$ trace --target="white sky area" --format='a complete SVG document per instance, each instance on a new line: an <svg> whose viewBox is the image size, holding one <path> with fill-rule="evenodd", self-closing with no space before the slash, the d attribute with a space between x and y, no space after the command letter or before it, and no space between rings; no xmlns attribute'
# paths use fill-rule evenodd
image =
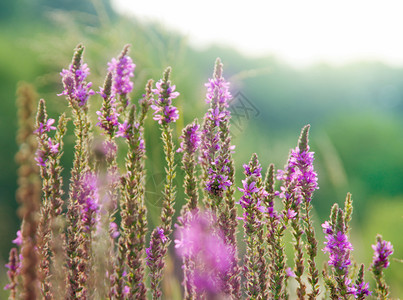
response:
<svg viewBox="0 0 403 300"><path fill-rule="evenodd" d="M193 47L202 48L214 44L233 46L244 54L256 56L265 55L274 55L289 63L298 66L303 66L318 62L326 62L334 64L340 64L356 60L379 60L389 64L403 66L403 0L265 0L245 0L241 1L215 0L192 1L178 0L113 0L114 7L123 14L136 16L141 20L158 22L169 28L185 35Z"/></svg>

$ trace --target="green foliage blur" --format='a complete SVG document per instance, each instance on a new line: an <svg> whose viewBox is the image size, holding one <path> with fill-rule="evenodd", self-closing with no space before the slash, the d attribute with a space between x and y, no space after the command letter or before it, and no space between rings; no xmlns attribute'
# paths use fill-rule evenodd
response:
<svg viewBox="0 0 403 300"><path fill-rule="evenodd" d="M380 233L395 246L394 258L403 259L403 245L401 235L403 225L403 69L376 62L358 62L342 66L319 64L302 69L294 68L273 57L248 58L229 48L213 47L203 50L192 49L183 36L166 30L161 24L144 23L115 14L108 0L79 1L45 0L1 0L0 5L0 138L1 142L0 153L0 262L5 261L20 223L16 213L18 205L15 200L17 166L14 161L16 151L15 134L17 130L15 95L18 82L25 81L34 84L41 98L46 99L50 117L55 118L68 107L63 98L55 96L62 91L59 72L69 65L75 46L82 41L86 48L84 56L91 70L94 91L103 83L108 61L119 54L124 45L128 43L132 45L130 54L136 64L134 100L141 97L146 81L150 78L158 80L166 66L173 66L172 80L181 94L177 102L181 117L176 126L176 136L180 136L182 128L196 117L201 121L206 108L204 100L205 89L203 85L212 74L216 57L220 57L224 64L224 76L230 81L234 97L232 131L236 145L237 185L243 179L242 164L247 163L252 153L256 152L264 169L272 162L280 169L285 164L290 149L296 146L300 130L305 124L311 124L310 148L316 153L315 166L318 172L320 189L316 193L313 200L316 216L316 229L319 240L323 241L320 224L327 219L333 202L343 204L346 193L352 192L354 204L352 231L355 260L369 267L372 260L372 248L376 234ZM147 195L151 227L157 222L160 207L159 203L164 171L159 129L152 118L148 118L146 131L148 180ZM397 297L403 295L403 264L394 260L386 273L392 284L392 296ZM70 124L64 160L66 183L71 164L74 141ZM101 97L93 96L91 105L94 112L101 107ZM183 202L183 192L179 187L177 211ZM181 177L180 163L178 155L178 185ZM326 259L320 250L321 261Z"/></svg>

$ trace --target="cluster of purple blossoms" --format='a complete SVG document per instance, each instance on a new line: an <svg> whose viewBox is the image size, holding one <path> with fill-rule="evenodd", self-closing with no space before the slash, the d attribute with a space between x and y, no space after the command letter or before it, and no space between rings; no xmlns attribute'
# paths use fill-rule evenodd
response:
<svg viewBox="0 0 403 300"><path fill-rule="evenodd" d="M212 103L210 102L215 101L222 107L228 108L229 104L228 105L229 100L233 97L229 91L229 82L227 82L221 75L223 74L217 74L216 78L210 79L209 78L209 82L204 85L207 87L206 102L208 103Z"/></svg>
<svg viewBox="0 0 403 300"><path fill-rule="evenodd" d="M20 273L21 265L21 259L22 257L18 255L18 251L16 248L12 248L10 252L9 259L9 263L5 264L5 266L8 270L7 271L7 275L10 279L10 283L9 283L4 286L4 290L15 290L17 286L17 277ZM12 298L11 296L10 299Z"/></svg>
<svg viewBox="0 0 403 300"><path fill-rule="evenodd" d="M50 132L52 130L56 130L56 128L55 126L51 126L55 123L55 120L51 118L49 118L46 122L45 124L41 122L40 121L39 126L34 132L35 134L36 132L39 136L46 132Z"/></svg>
<svg viewBox="0 0 403 300"><path fill-rule="evenodd" d="M387 241L382 240L380 236L378 236L377 238L377 242L375 245L371 245L374 251L373 261L372 264L373 268L377 269L384 268L384 269L388 267L390 263L388 259L389 256L393 254L394 251L391 243Z"/></svg>
<svg viewBox="0 0 403 300"><path fill-rule="evenodd" d="M223 65L219 59L217 59L213 76L213 79L209 79L205 86L207 87L206 102L211 105L204 117L204 123L202 133L202 138L199 161L205 168L207 170L214 159L214 155L220 148L220 130L216 129L222 124L229 121L230 113L227 109L230 105L228 104L232 97L229 91L229 83L222 76L222 69ZM233 148L229 149L233 151Z"/></svg>
<svg viewBox="0 0 403 300"><path fill-rule="evenodd" d="M278 170L277 180L282 180L287 183L294 183L293 187L294 199L299 204L304 198L308 203L311 201L314 190L318 189L317 174L314 170L313 164L314 158L314 152L309 152L309 146L307 146L307 150L301 152L299 147L297 147L291 151L291 154L289 158L288 163L284 170ZM290 195L286 195L286 189L282 189L281 193L279 194L281 198L289 199Z"/></svg>
<svg viewBox="0 0 403 300"><path fill-rule="evenodd" d="M59 143L56 143L49 137L46 142L46 136L41 136L48 132L52 130L56 130L56 127L52 126L56 120L50 118L44 123L40 122L38 128L33 132L39 135L41 140L41 144L36 151L35 160L38 166L45 167L49 156L59 153Z"/></svg>
<svg viewBox="0 0 403 300"><path fill-rule="evenodd" d="M117 59L113 58L108 64L108 71L113 73L113 93L123 95L129 94L133 89L133 82L129 79L134 76L134 70L136 65L133 63L131 58L127 55L123 55Z"/></svg>
<svg viewBox="0 0 403 300"><path fill-rule="evenodd" d="M208 169L208 179L206 185L206 191L215 196L222 197L224 192L232 185L232 182L227 178L230 178L226 175L229 171L229 167L225 164L218 170L216 170L216 168L219 163L218 159L210 164L213 166Z"/></svg>
<svg viewBox="0 0 403 300"><path fill-rule="evenodd" d="M108 95L105 93L103 88L100 88L100 92L99 93L104 100L104 101L108 101L108 107L102 106L101 110L96 112L98 116L98 121L99 121L96 125L103 129L111 135L115 132L116 128L118 128L119 124L118 117L119 117L119 113L117 111L117 105L116 100L114 94Z"/></svg>
<svg viewBox="0 0 403 300"><path fill-rule="evenodd" d="M208 212L200 212L195 214L185 223L183 227L177 227L175 243L176 253L181 257L190 259L194 264L191 280L195 286L197 295L204 292L211 296L221 294L225 285L223 275L229 272L233 262L231 260L233 250L231 245L226 244L223 233L217 227L217 221L212 213Z"/></svg>
<svg viewBox="0 0 403 300"><path fill-rule="evenodd" d="M132 128L131 127L131 123L130 125L126 119L124 122L118 125L118 130L116 136L119 137L123 137L127 139L131 137L132 134L131 133Z"/></svg>
<svg viewBox="0 0 403 300"><path fill-rule="evenodd" d="M150 266L156 267L161 269L162 260L163 254L162 256L159 250L162 246L164 244L168 241L168 239L165 234L163 229L159 227L158 227L154 229L150 242L150 247L146 248L146 252L147 256L146 260L147 265Z"/></svg>
<svg viewBox="0 0 403 300"><path fill-rule="evenodd" d="M260 177L261 179L261 173L262 169L260 165L257 166L253 168L248 164L243 164L244 172L244 173L247 177L251 176Z"/></svg>
<svg viewBox="0 0 403 300"><path fill-rule="evenodd" d="M262 212L264 212L265 208L262 204L262 199L268 195L268 194L264 189L263 187L258 188L255 181L253 181L248 184L248 179L244 179L243 181L242 179L243 188L238 188L243 194L240 199L239 204L245 209L250 208L252 205L257 209ZM244 212L244 216L245 218L245 214Z"/></svg>
<svg viewBox="0 0 403 300"><path fill-rule="evenodd" d="M133 124L129 124L127 120L123 121L125 122L119 124L118 127L117 134L116 132L116 137L123 137L127 139L129 139L133 137L133 128L132 126L137 129L139 128L139 124L140 123L136 122ZM142 131L141 133L140 131L140 135L139 146L140 150L145 150L145 144Z"/></svg>
<svg viewBox="0 0 403 300"><path fill-rule="evenodd" d="M351 263L349 256L350 256L350 251L354 250L353 249L352 244L348 240L347 235L341 231L336 232L327 221L322 225L323 231L326 235L325 237L327 241L325 243L326 247L322 250L329 253L329 259L328 264L334 266L335 269L342 270L347 272L348 267Z"/></svg>
<svg viewBox="0 0 403 300"><path fill-rule="evenodd" d="M98 217L97 215L100 209L99 204L98 183L98 179L96 175L91 172L87 172L82 175L80 183L80 193L79 202L82 207L82 221L84 225L86 232L90 232L94 225L96 224Z"/></svg>
<svg viewBox="0 0 403 300"><path fill-rule="evenodd" d="M80 107L86 105L87 101L90 96L96 93L91 89L92 83L86 83L85 79L89 74L89 69L87 64L81 64L77 70L73 64L71 64L68 69L63 69L60 75L62 76L62 80L64 87L64 91L57 96L66 95L72 103L77 103Z"/></svg>
<svg viewBox="0 0 403 300"><path fill-rule="evenodd" d="M45 167L48 160L49 153L50 154L55 154L58 152L58 148L59 144L58 143L54 144L53 145L52 141L50 137L47 142L47 143L44 144L44 149L38 149L36 152L35 161L37 161L37 165L40 166Z"/></svg>
<svg viewBox="0 0 403 300"><path fill-rule="evenodd" d="M169 81L160 80L156 84L156 89L153 89L153 93L159 97L154 101L155 104L151 106L154 111L154 115L153 119L157 121L160 124L168 124L172 122L176 122L179 117L178 110L175 106L172 106L172 100L179 96L179 92L175 92L175 85L171 86Z"/></svg>
<svg viewBox="0 0 403 300"><path fill-rule="evenodd" d="M261 168L260 163L252 167L250 164L243 164L244 172L246 179L242 180L243 188L238 188L243 194L239 202L242 208L245 210L242 218L239 219L246 220L253 216L249 216L250 212L256 209L261 212L267 211L266 209L262 204L262 199L268 196L268 194L263 186L257 186L257 180L261 179Z"/></svg>
<svg viewBox="0 0 403 300"><path fill-rule="evenodd" d="M369 296L373 293L370 291L369 290L369 283L363 282L362 282L358 284L353 284L351 280L351 279L346 278L345 283L347 287L347 292L352 295L356 298L362 297L359 299L363 299L364 296Z"/></svg>
<svg viewBox="0 0 403 300"><path fill-rule="evenodd" d="M210 119L213 124L218 127L220 124L221 123L227 120L227 118L230 114L230 112L226 110L222 111L221 112L218 106L214 109L210 108L207 114L207 118Z"/></svg>
<svg viewBox="0 0 403 300"><path fill-rule="evenodd" d="M201 133L199 129L200 127L201 126L196 123L187 126L185 130L183 135L179 136L182 140L178 149L177 152L184 152L184 151L189 154L193 154L196 152L200 145L201 141Z"/></svg>

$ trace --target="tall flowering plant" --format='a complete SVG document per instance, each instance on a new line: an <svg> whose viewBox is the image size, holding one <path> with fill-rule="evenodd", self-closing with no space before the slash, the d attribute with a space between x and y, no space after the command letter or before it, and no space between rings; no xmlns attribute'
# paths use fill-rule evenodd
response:
<svg viewBox="0 0 403 300"><path fill-rule="evenodd" d="M347 195L343 209L336 204L332 207L329 220L322 224L325 243L322 251L329 258L321 273L317 265L318 245L312 213L315 192L318 188L318 175L314 167L314 154L309 145L309 124L303 127L296 147L291 149L285 168L278 170L270 163L264 177L257 154L253 154L249 162L243 165L243 183L237 187L235 179L234 148L230 133L229 82L223 78L223 64L217 59L212 77L206 85L207 111L201 123L196 120L184 127L177 143L173 125L180 117L174 100L180 95L171 81L171 68L167 68L159 81L148 80L140 101L133 101L131 96L135 66L129 55L129 45L125 46L119 56L111 61L105 69L106 77L103 85L96 94L87 80L90 74L83 58L84 47L78 44L70 66L61 72L64 89L59 95L66 98L71 109L75 137L74 156L67 198L64 194L61 160L65 149L63 141L69 119L64 113L57 122L48 116L45 100L40 99L35 122L33 108L36 97L31 88L21 86L18 99L20 127L17 140L21 146L16 160L20 163L18 198L21 203L22 224L6 265L9 282L5 287L10 293L10 299L165 299L172 298L162 282L170 275L167 260L171 255L181 268L182 299L320 299L324 296L333 299L364 299L372 294L381 299L388 299L390 292L383 274L390 265L389 257L394 253L392 244L377 236L371 270L375 280L373 289L365 278L363 263L356 269L353 259L353 245L349 234L353 208L351 194ZM157 227L149 229L146 190L146 158L145 121L151 107L154 119L160 128L166 165L160 221ZM175 155L181 156L184 194L177 194ZM96 113L97 123L93 127L89 106L93 97L98 97L102 102ZM288 260L284 236L289 232L292 236L294 259ZM125 165L119 165L118 152L125 152ZM183 198L186 202L181 209L177 209L177 198ZM119 149L123 139L127 147Z"/></svg>

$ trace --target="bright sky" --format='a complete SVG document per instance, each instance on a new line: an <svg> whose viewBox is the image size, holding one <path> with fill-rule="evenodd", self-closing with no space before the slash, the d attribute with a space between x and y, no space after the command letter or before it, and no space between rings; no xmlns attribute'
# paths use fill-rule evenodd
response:
<svg viewBox="0 0 403 300"><path fill-rule="evenodd" d="M249 0L205 0L201 1L171 0L113 0L115 6L120 12L137 16L144 20L161 22L164 26L183 33L194 47L204 47L212 43L231 45L248 55L264 55L273 54L290 63L297 65L306 65L314 62L323 61L339 64L357 59L378 59L390 64L403 66L403 0Z"/></svg>

